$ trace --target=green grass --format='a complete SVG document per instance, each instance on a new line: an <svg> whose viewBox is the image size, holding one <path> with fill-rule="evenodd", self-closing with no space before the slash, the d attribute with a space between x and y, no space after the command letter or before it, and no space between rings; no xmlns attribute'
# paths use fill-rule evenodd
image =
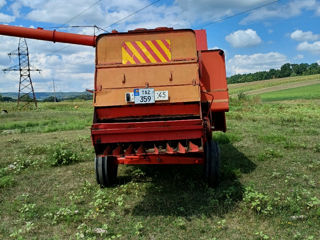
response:
<svg viewBox="0 0 320 240"><path fill-rule="evenodd" d="M246 83L230 84L228 86L230 95L236 95L240 93L258 89L270 87L277 86L285 84L291 84L314 80L318 80L320 77L319 73L315 75L301 76L300 76L284 78L267 80L251 82Z"/></svg>
<svg viewBox="0 0 320 240"><path fill-rule="evenodd" d="M265 101L279 101L286 100L307 99L320 99L320 84L314 84L316 85L312 85L300 87L289 89L264 93L260 95L261 99Z"/></svg>
<svg viewBox="0 0 320 240"><path fill-rule="evenodd" d="M38 103L38 109L25 111L16 109L16 103L0 103L0 108L8 110L8 114L1 114L0 117L1 124L0 125L0 134L6 134L30 132L36 132L40 133L70 130L77 130L86 128L91 125L93 114L91 101L83 101L81 102L70 102L48 103Z"/></svg>
<svg viewBox="0 0 320 240"><path fill-rule="evenodd" d="M281 102L261 102L248 98L240 101L233 99L227 117L228 133L215 133L213 137L220 144L222 163L221 183L217 189L211 189L202 181L202 167L192 166L152 166L146 167L120 166L118 184L110 188L101 189L96 185L89 128L92 111L88 103L79 103L79 109L74 109L74 103L66 103L60 107L51 103L43 106L35 112L12 112L6 117L1 116L1 126L8 126L12 120L17 122L26 121L33 124L45 119L55 121L57 131L44 132L35 126L30 126L30 131L25 131L0 134L0 213L0 239L254 239L318 239L320 220L320 131L319 127L320 111L320 103L310 100L287 103ZM74 154L80 161L69 161L70 165L52 166L52 155L62 149ZM88 122L78 129L65 131L61 126L68 120L75 122L80 121L79 116L88 116Z"/></svg>

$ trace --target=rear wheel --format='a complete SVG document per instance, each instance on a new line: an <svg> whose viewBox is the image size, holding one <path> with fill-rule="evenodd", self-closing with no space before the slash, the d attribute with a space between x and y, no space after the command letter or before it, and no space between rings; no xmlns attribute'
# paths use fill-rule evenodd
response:
<svg viewBox="0 0 320 240"><path fill-rule="evenodd" d="M218 185L219 179L220 156L220 152L219 148L218 143L212 140L208 140L205 145L205 177L207 182L210 187L215 187Z"/></svg>
<svg viewBox="0 0 320 240"><path fill-rule="evenodd" d="M96 179L98 184L102 187L108 187L112 185L116 182L118 166L117 162L115 157L107 156L96 156L95 159L95 165Z"/></svg>

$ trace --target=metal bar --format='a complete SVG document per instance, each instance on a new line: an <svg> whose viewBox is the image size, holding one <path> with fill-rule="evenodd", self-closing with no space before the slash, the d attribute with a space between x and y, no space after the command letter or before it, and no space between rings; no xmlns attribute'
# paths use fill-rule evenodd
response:
<svg viewBox="0 0 320 240"><path fill-rule="evenodd" d="M114 129L125 128L127 129L134 128L158 127L160 126L164 127L181 126L187 126L185 125L192 126L202 126L202 121L199 119L190 119L186 120L182 120L164 121L157 121L139 122L135 122L115 123L99 123L93 124L91 129L93 130L106 129Z"/></svg>
<svg viewBox="0 0 320 240"><path fill-rule="evenodd" d="M118 157L117 160L118 164L134 165L149 164L203 164L204 162L204 158L202 155L198 156L189 156L169 155L153 155L149 156L142 155L138 156L132 156Z"/></svg>
<svg viewBox="0 0 320 240"><path fill-rule="evenodd" d="M115 107L103 107L105 108L97 107L95 109L97 119L110 119L130 117L139 116L139 117L144 116L160 116L158 117L167 116L178 116L187 115L200 116L200 106L198 102L197 103L185 104L186 103L164 104L155 104L151 107L147 107L142 105L135 105Z"/></svg>
<svg viewBox="0 0 320 240"><path fill-rule="evenodd" d="M186 59L181 60L179 59L174 59L169 62L148 63L138 63L130 65L128 64L122 64L121 62L104 64L98 64L96 65L96 69L107 68L117 68L136 67L146 67L151 66L166 65L170 65L185 64L189 64L198 63L197 59L195 59L191 58L192 59L184 60Z"/></svg>

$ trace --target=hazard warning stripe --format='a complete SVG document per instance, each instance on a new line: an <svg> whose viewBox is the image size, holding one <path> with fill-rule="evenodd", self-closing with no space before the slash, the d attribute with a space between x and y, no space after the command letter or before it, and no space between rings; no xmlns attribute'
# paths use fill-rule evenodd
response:
<svg viewBox="0 0 320 240"><path fill-rule="evenodd" d="M122 63L125 64L152 63L163 63L171 61L171 46L170 40L148 40L146 41L131 41L123 42L122 47Z"/></svg>

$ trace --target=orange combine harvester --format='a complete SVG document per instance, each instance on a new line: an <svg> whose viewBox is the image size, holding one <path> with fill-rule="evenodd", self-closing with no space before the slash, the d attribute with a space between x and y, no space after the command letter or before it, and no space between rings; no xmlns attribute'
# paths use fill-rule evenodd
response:
<svg viewBox="0 0 320 240"><path fill-rule="evenodd" d="M95 160L95 166L97 182L104 187L116 183L118 164L202 164L205 168L205 178L210 186L214 186L218 183L219 169L219 149L217 143L212 140L212 131L226 131L225 112L229 111L229 99L226 78L224 53L221 49L213 50L207 50L206 30L193 30L189 29L175 30L171 28L138 29L122 33L115 31L97 36L92 36L37 29L0 25L0 34L4 35L91 46L96 48L94 88L93 100L94 112L91 136L96 155Z"/></svg>

